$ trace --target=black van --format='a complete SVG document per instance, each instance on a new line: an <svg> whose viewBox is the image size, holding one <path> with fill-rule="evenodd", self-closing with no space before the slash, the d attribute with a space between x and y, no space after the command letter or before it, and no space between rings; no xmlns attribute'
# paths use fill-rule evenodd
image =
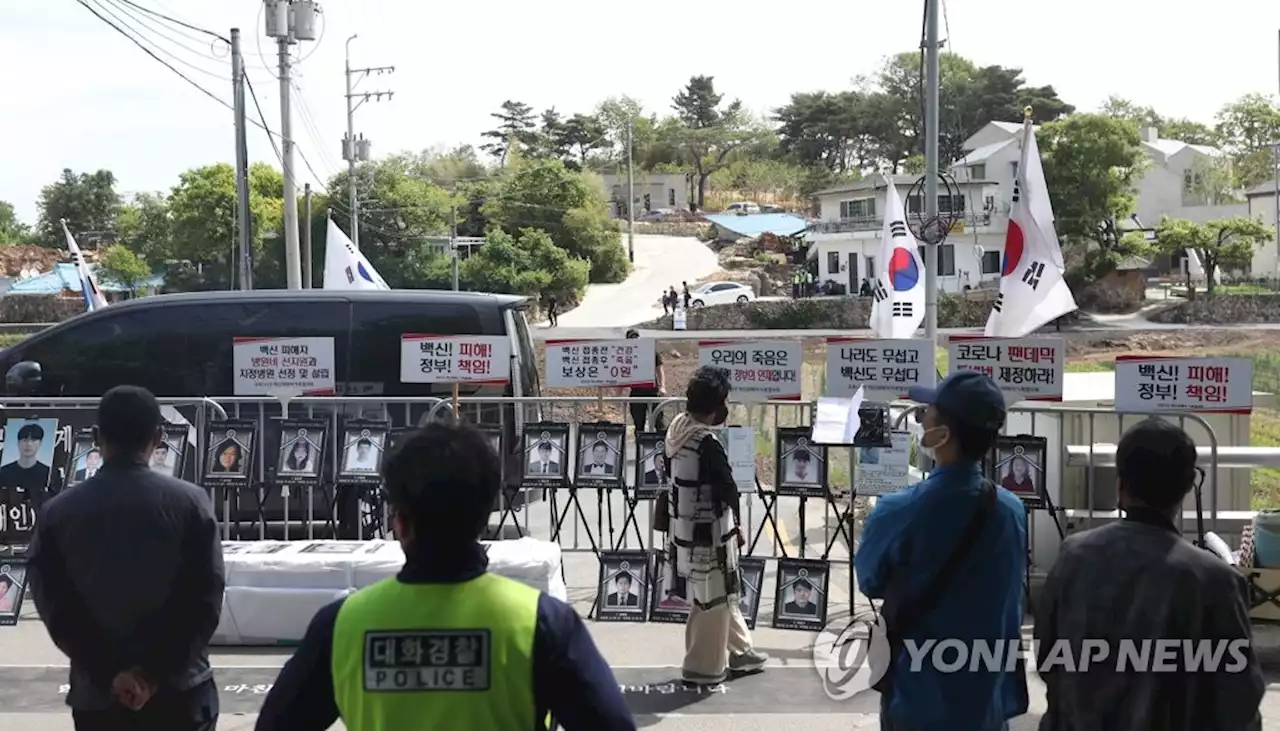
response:
<svg viewBox="0 0 1280 731"><path fill-rule="evenodd" d="M0 352L0 372L7 373L10 391L35 369L25 363L39 363L40 380L25 384L24 396L97 397L118 383L144 386L160 397L234 397L233 339L239 337L333 337L335 345L335 382L339 394L394 398L425 396L450 397L450 385L400 382L400 342L402 333L508 336L512 346L511 383L508 387L462 385L460 395L535 396L541 393L533 346L524 312L526 300L520 296L423 290L363 291L300 290L261 290L172 294L135 299L72 318ZM525 420L538 421L537 408L464 408L467 418L478 423L503 427L511 481L520 480L519 436ZM431 407L390 404L381 415L362 408L359 415L389 419L394 430L420 424ZM279 404L225 405L232 418L266 419L280 414ZM358 415L336 403L333 408L292 406L291 416Z"/></svg>

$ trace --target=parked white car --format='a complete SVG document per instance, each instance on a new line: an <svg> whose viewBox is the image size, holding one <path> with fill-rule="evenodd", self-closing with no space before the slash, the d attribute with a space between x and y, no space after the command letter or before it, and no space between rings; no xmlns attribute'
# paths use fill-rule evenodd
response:
<svg viewBox="0 0 1280 731"><path fill-rule="evenodd" d="M760 206L752 202L735 202L726 207L725 212L735 214L757 214L761 212Z"/></svg>
<svg viewBox="0 0 1280 731"><path fill-rule="evenodd" d="M749 285L730 282L711 282L691 290L690 306L697 307L748 302L756 299L755 293Z"/></svg>

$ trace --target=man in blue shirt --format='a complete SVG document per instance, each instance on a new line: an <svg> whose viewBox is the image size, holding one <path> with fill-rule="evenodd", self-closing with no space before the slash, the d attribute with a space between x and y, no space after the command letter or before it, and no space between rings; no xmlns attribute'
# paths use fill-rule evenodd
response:
<svg viewBox="0 0 1280 731"><path fill-rule="evenodd" d="M860 592L878 600L892 593L906 609L920 602L958 545L974 512L983 508L982 495L993 488L996 495L970 548L931 609L916 617L900 638L907 647L899 648L887 679L891 687L882 694L881 727L884 731L997 731L1007 728L1007 719L1027 713L1028 699L1024 665L973 659L975 645L990 648L1016 648L1021 635L1026 549L1026 509L1018 497L984 479L981 463L1005 423L1006 409L1002 391L989 377L975 372L959 372L945 379L937 388L911 388L910 399L927 405L922 417L921 452L933 459L935 467L928 479L899 493L881 496L866 522L854 560ZM914 668L909 649L924 648L926 641L960 640L968 650L967 663L948 673L933 667L938 654L930 650ZM955 649L949 649L941 658L946 666L956 664Z"/></svg>

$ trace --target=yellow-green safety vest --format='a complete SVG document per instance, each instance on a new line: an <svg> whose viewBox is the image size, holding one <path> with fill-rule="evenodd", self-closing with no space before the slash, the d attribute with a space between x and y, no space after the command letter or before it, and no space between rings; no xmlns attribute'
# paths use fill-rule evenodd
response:
<svg viewBox="0 0 1280 731"><path fill-rule="evenodd" d="M444 729L475 731L525 731L534 727L533 650L540 592L530 586L489 572L470 581L452 584L407 584L393 578L380 581L347 597L338 613L333 636L332 676L337 707L347 731L405 731Z"/></svg>

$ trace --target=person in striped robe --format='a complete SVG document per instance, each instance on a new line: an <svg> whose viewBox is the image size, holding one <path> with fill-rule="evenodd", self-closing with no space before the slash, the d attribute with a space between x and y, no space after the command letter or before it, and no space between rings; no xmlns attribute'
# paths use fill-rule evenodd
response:
<svg viewBox="0 0 1280 731"><path fill-rule="evenodd" d="M739 606L741 583L738 558L745 539L739 520L739 496L725 448L715 431L727 421L730 384L728 370L704 366L696 372L686 388L686 411L675 418L667 431L665 450L671 465L671 492L669 498L670 538L667 550L673 570L668 572L665 581L669 587L682 578L690 589L691 608L686 627L686 651L682 675L686 684L715 685L724 682L730 674L762 671L768 656L754 649L747 625Z"/></svg>

